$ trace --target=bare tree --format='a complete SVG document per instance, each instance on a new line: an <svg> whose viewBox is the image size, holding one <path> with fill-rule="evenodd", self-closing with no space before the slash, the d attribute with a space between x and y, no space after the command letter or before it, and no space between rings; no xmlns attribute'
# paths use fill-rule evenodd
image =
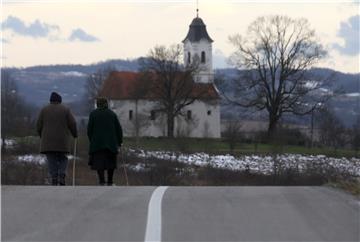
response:
<svg viewBox="0 0 360 242"><path fill-rule="evenodd" d="M139 137L141 136L143 129L147 128L150 124L150 116L142 113L140 113L136 110L134 119L131 120L131 123L133 127L133 132L135 137L136 145L140 144L139 143Z"/></svg>
<svg viewBox="0 0 360 242"><path fill-rule="evenodd" d="M346 131L344 126L340 119L335 116L334 111L333 111L329 108L324 108L320 110L320 115L318 116L319 120L317 121L319 126L319 130L320 142L324 145L332 147L336 150L340 147L344 146L346 142L346 137L347 135L345 131Z"/></svg>
<svg viewBox="0 0 360 242"><path fill-rule="evenodd" d="M116 69L112 66L108 66L103 68L98 69L95 73L88 75L85 88L85 96L86 104L88 111L92 110L95 102L95 100L99 93L105 80L109 75L109 74Z"/></svg>
<svg viewBox="0 0 360 242"><path fill-rule="evenodd" d="M174 126L175 118L181 115L185 115L183 111L185 107L191 104L201 97L202 91L199 84L194 83L193 76L198 70L198 62L195 58L191 65L184 67L181 62L183 53L180 45L173 45L169 47L161 46L157 46L150 50L148 58L142 60L140 64L143 73L147 73L148 78L151 83L151 94L158 99L156 99L157 105L156 112L160 112L166 114L167 126L167 136L172 138L174 135ZM195 86L199 87L195 93Z"/></svg>
<svg viewBox="0 0 360 242"><path fill-rule="evenodd" d="M268 136L271 137L276 129L277 124L284 113L291 113L297 115L305 115L310 113L317 107L318 103L322 103L329 99L330 93L319 92L325 84L327 84L325 80L318 80L313 76L309 76L308 69L326 55L326 52L318 42L314 30L311 29L309 23L306 19L294 19L284 16L267 16L256 19L248 28L246 37L239 35L234 35L229 38L236 50L230 59L233 65L240 69L244 69L243 74L235 81L237 90L232 97L227 96L228 100L233 103L242 107L251 108L258 110L265 110L268 115Z"/></svg>
<svg viewBox="0 0 360 242"><path fill-rule="evenodd" d="M35 108L28 104L21 98L19 94L18 89L16 82L12 76L10 70L1 68L1 128L2 148L5 148L5 139L12 135L17 135L21 136L31 133L32 128L31 127L35 112Z"/></svg>
<svg viewBox="0 0 360 242"><path fill-rule="evenodd" d="M223 134L225 142L228 143L229 147L231 152L233 152L237 143L240 142L241 136L241 131L240 131L242 126L240 122L237 120L231 120L226 123L224 134Z"/></svg>

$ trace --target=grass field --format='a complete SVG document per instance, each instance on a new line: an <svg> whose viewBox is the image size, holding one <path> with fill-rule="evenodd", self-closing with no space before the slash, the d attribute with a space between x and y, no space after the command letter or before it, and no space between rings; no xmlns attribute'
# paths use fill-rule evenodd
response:
<svg viewBox="0 0 360 242"><path fill-rule="evenodd" d="M140 171L128 169L128 175L131 185L180 185L184 186L205 185L211 186L218 185L321 185L327 184L350 192L356 195L360 194L359 185L360 181L348 178L344 179L333 174L325 175L311 171L302 175L285 171L281 174L274 175L250 174L245 171L234 171L223 169L217 169L209 167L200 167L174 162L165 161L154 158L146 159L147 169ZM28 162L13 162L18 155L38 154L40 137L19 137L14 139L15 146L2 150L2 184L13 185L40 185L47 182L47 165ZM185 153L205 152L209 154L231 154L228 144L220 139L197 139L183 138L179 139L157 138L142 138L137 141L133 138L124 138L125 158L129 165L143 162L142 158L135 157L128 152L127 148L148 150L171 151ZM302 146L239 143L235 148L233 155L259 154L260 155L289 153L293 154L314 155L322 154L331 157L355 157L355 151L344 149L335 150L328 148L322 148L318 147L310 149ZM91 170L88 166L88 138L83 134L77 139L77 171L76 180L78 185L97 185L97 179L96 172ZM116 173L115 183L119 185L125 185L125 180L121 166ZM71 160L68 169L67 184L71 184L72 171Z"/></svg>
<svg viewBox="0 0 360 242"><path fill-rule="evenodd" d="M158 150L177 151L189 153L198 152L204 152L214 154L224 154L233 153L235 155L258 154L290 153L293 154L316 155L323 155L335 157L354 157L359 155L356 151L349 149L340 149L334 150L333 148L323 147L318 147L310 148L302 146L273 144L249 143L238 143L232 153L228 144L223 139L205 139L183 138L176 139L158 138L142 138L137 142L132 138L124 138L124 146L131 148L138 148L146 150Z"/></svg>

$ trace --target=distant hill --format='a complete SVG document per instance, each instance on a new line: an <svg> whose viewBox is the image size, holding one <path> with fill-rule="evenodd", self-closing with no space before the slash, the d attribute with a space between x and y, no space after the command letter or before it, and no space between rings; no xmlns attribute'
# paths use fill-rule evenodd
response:
<svg viewBox="0 0 360 242"><path fill-rule="evenodd" d="M106 61L88 65L58 65L36 66L24 68L11 68L12 76L17 82L20 94L23 98L37 106L42 106L43 104L48 102L50 91L58 91L63 97L64 101L69 103L80 101L84 94L87 75L94 73L99 69L110 67L120 71L124 70L129 71L137 71L139 67L137 60L109 60Z"/></svg>
<svg viewBox="0 0 360 242"><path fill-rule="evenodd" d="M138 59L130 60L120 60L110 60L88 65L52 65L36 66L24 68L11 68L12 76L17 82L19 89L19 93L26 101L39 107L48 102L50 91L58 91L63 97L64 102L74 104L80 110L81 101L85 91L86 78L90 74L95 73L99 68L111 67L120 71L138 71L139 67ZM336 87L342 87L344 94L332 101L332 105L340 118L349 126L354 122L357 107L360 79L360 74L350 74L338 72L330 69L315 68L311 70L315 75L326 77L332 74ZM237 69L216 69L216 75L220 74L228 81L237 77L238 73ZM228 118L235 115L231 114L237 113L236 117L243 117L245 113L244 110L234 111L234 107L230 107L222 106L222 118ZM307 123L307 119L290 117L288 119L294 122ZM234 89L231 85L225 85L218 87L226 92ZM246 114L254 119L261 119L261 114L257 113Z"/></svg>

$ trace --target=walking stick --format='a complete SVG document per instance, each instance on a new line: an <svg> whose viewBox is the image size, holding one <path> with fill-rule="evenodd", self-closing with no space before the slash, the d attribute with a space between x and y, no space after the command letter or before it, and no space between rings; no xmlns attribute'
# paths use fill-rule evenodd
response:
<svg viewBox="0 0 360 242"><path fill-rule="evenodd" d="M129 187L129 183L126 169L123 153L123 151L122 146L120 149L122 162L123 164L122 163L124 171L124 173L127 187L128 185Z"/></svg>
<svg viewBox="0 0 360 242"><path fill-rule="evenodd" d="M72 186L75 186L75 171L76 165L75 167L76 159L76 154L77 142L77 138L75 138L74 143L74 152L73 167L73 173L72 182Z"/></svg>

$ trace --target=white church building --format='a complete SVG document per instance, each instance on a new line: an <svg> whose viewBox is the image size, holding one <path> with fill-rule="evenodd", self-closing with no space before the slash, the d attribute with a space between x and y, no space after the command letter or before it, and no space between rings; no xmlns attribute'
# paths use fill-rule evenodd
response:
<svg viewBox="0 0 360 242"><path fill-rule="evenodd" d="M207 33L206 26L201 18L197 17L191 22L187 35L183 41L184 55L184 64L189 65L195 56L200 62L200 70L194 77L194 89L198 89L205 90L204 95L193 103L184 108L184 116L178 116L175 120L174 136L179 137L218 138L221 136L220 117L220 95L214 83L214 74L212 64L212 40ZM167 125L165 113L156 112L157 102L156 97L149 98L148 95L139 96L134 94L139 87L144 86L141 82L146 81L139 77L140 73L135 72L113 71L105 81L99 95L105 97L109 100L110 108L116 113L123 128L124 136L137 136L158 137L167 135Z"/></svg>

